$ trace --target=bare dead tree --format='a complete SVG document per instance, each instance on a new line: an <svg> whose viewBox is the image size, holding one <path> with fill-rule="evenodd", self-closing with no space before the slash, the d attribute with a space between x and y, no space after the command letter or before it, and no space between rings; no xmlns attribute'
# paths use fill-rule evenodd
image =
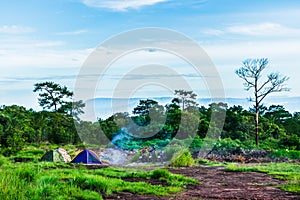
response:
<svg viewBox="0 0 300 200"><path fill-rule="evenodd" d="M254 99L250 98L250 100L254 102L255 111L256 115L255 121L256 133L256 146L259 142L259 110L261 104L265 97L272 93L276 92L289 91L290 89L286 87L285 83L289 78L281 75L277 72L275 73L273 72L269 74L264 79L262 76L262 71L268 67L268 58L262 58L260 59L246 59L243 63L244 66L236 70L235 72L240 78L244 80L245 90L249 91L250 89L254 89Z"/></svg>

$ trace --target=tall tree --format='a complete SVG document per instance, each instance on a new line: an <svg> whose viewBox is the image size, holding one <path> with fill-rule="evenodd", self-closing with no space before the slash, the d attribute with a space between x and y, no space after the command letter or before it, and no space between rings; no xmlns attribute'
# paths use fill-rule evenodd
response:
<svg viewBox="0 0 300 200"><path fill-rule="evenodd" d="M248 90L253 89L254 95L254 100L251 98L250 100L254 102L255 111L256 115L255 121L256 131L255 130L256 136L256 145L258 145L259 141L259 109L265 97L272 93L276 92L289 91L289 88L285 87L285 83L290 78L283 76L278 73L271 73L266 76L266 78L262 78L262 71L268 67L268 58L262 58L260 59L246 59L243 63L243 67L239 68L235 72L240 78L244 80L245 90L250 91Z"/></svg>
<svg viewBox="0 0 300 200"><path fill-rule="evenodd" d="M152 109L158 106L158 102L154 100L148 99L144 100L140 100L139 105L132 110L133 114L141 116L148 115L150 113L151 109Z"/></svg>
<svg viewBox="0 0 300 200"><path fill-rule="evenodd" d="M57 110L62 113L66 113L72 115L75 119L79 121L80 120L79 115L84 113L83 107L84 109L85 105L85 102L84 104L82 100L78 100L80 101L66 102Z"/></svg>
<svg viewBox="0 0 300 200"><path fill-rule="evenodd" d="M45 108L50 109L54 108L54 111L58 111L63 108L70 102L73 95L73 92L68 90L67 86L62 86L56 83L52 82L41 82L43 83L38 83L34 84L34 88L33 92L42 92L38 94L40 98L38 98L40 106L42 106L44 110Z"/></svg>
<svg viewBox="0 0 300 200"><path fill-rule="evenodd" d="M181 105L183 111L187 109L188 107L193 106L197 106L196 100L197 94L196 94L192 91L188 91L184 90L180 89L182 90L175 90L175 94L178 98L180 104L181 103L182 107Z"/></svg>
<svg viewBox="0 0 300 200"><path fill-rule="evenodd" d="M73 92L69 90L66 86L62 86L56 83L52 82L45 82L41 83L36 83L34 86L34 92L40 92L39 95L40 98L38 98L40 106L44 107L42 108L52 109L56 112L72 115L75 119L79 121L79 115L84 113L83 109L85 106L85 102L84 104L82 100L72 102L73 98Z"/></svg>

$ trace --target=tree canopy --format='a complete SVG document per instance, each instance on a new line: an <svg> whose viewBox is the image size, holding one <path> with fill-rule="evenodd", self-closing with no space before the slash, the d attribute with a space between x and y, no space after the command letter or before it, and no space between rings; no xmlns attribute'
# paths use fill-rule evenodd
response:
<svg viewBox="0 0 300 200"><path fill-rule="evenodd" d="M71 106L69 102L70 102L73 95L73 92L68 90L67 86L62 86L56 83L47 81L47 82L38 83L34 84L34 88L33 92L40 92L38 100L41 107L42 106L44 110L45 108L49 109L53 109L55 111L59 111L59 110L63 112Z"/></svg>

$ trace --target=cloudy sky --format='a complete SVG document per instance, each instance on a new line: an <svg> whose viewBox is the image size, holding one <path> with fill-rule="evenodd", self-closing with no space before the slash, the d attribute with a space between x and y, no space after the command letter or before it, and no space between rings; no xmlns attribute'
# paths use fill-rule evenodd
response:
<svg viewBox="0 0 300 200"><path fill-rule="evenodd" d="M247 58L269 58L270 64L270 71L280 72L290 77L288 84L290 92L280 94L286 96L300 96L299 78L300 66L299 58L300 54L300 1L294 0L276 0L272 1L262 0L245 1L227 0L222 1L216 0L100 0L50 0L46 1L30 0L5 0L0 2L0 105L6 105L17 104L38 109L36 94L32 93L34 83L45 81L52 81L68 86L73 91L77 76L83 64L93 50L107 40L121 33L134 29L149 27L155 27L173 30L185 35L195 41L206 52L213 62L223 83L226 97L235 97L246 98L252 94L243 90L243 83L233 72L242 65L242 61ZM187 63L168 53L150 50L135 52L127 55L118 60L106 70L103 80L99 81L94 97L111 97L113 88L124 78L135 80L149 75L147 71L142 74L138 71L131 72L136 74L126 75L133 65L139 65L154 64L149 61L156 59L155 63L167 66L192 83L197 83L199 87L196 91L200 97L210 96L203 80L198 83L195 79L195 74ZM137 96L169 96L168 92L159 86L151 87L141 85L139 89L133 93ZM164 80L164 73L159 78Z"/></svg>

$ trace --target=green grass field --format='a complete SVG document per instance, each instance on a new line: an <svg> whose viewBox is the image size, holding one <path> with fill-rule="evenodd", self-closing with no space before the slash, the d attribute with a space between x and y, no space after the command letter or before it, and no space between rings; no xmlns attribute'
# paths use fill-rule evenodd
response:
<svg viewBox="0 0 300 200"><path fill-rule="evenodd" d="M23 199L98 199L102 199L103 195L107 195L124 191L140 194L144 194L158 196L170 196L183 191L185 185L198 183L197 180L179 175L172 174L165 169L159 169L148 172L143 170L111 167L95 169L91 170L82 165L78 165L59 163L43 162L13 163L8 159L4 157L0 157L0 200ZM159 185L153 185L147 182L152 179L160 180L167 183L165 186ZM133 182L125 181L124 178L139 178L145 181Z"/></svg>

